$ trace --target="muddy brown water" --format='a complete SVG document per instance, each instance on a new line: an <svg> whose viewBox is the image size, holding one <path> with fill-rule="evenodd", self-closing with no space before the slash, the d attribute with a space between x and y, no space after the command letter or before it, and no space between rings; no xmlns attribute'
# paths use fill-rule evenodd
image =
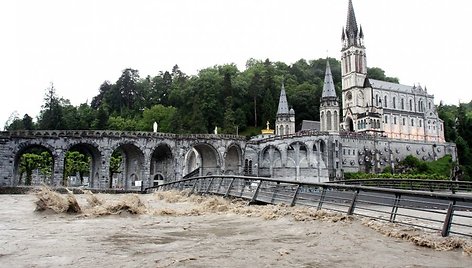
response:
<svg viewBox="0 0 472 268"><path fill-rule="evenodd" d="M186 197L177 193L170 193L166 195L111 195L102 194L94 195L74 195L82 210L81 214L57 213L49 209L41 212L35 211L38 196L33 194L23 195L0 195L0 267L239 267L472 267L472 258L460 249L441 251L417 246L408 241L386 236L364 225L360 219L328 214L316 215L296 208L267 206L263 207L254 206L248 207L241 202L231 202L218 198ZM137 208L122 207L124 203ZM68 195L59 195L66 200Z"/></svg>

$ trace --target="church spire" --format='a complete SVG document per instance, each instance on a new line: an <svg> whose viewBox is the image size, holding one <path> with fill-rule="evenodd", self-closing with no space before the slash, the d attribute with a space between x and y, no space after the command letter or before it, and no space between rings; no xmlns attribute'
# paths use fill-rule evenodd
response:
<svg viewBox="0 0 472 268"><path fill-rule="evenodd" d="M284 87L284 83L282 82L281 90L280 95L278 107L277 114L289 114L288 104L286 96L285 88Z"/></svg>
<svg viewBox="0 0 472 268"><path fill-rule="evenodd" d="M348 7L347 19L345 31L346 36L348 45L351 46L353 45L356 46L358 45L359 31L352 2L352 0L349 0Z"/></svg>
<svg viewBox="0 0 472 268"><path fill-rule="evenodd" d="M326 67L324 83L322 94L322 100L323 98L332 97L336 97L335 87L334 84L330 67L329 61L327 58L327 63Z"/></svg>

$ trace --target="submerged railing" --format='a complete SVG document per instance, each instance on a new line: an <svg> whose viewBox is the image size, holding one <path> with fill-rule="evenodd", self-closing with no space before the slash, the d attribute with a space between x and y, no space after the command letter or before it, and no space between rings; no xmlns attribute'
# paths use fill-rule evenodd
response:
<svg viewBox="0 0 472 268"><path fill-rule="evenodd" d="M435 192L449 192L453 193L464 192L472 192L472 182L464 181L436 180L405 179L386 179L381 178L377 179L370 179L350 180L334 181L329 183L343 184L348 185L354 185L369 186L385 188L401 189L410 190L426 191Z"/></svg>
<svg viewBox="0 0 472 268"><path fill-rule="evenodd" d="M308 183L270 179L270 178L235 176L206 176L204 177L196 177L168 183L144 189L144 192L158 191L175 189L180 190L187 190L191 193L198 194L215 194L227 197L234 197L246 199L251 203L255 203L301 205L344 213L348 215L358 215L389 222L402 224L440 232L442 236L454 234L472 237L472 194L464 194L435 193L431 192L352 185L325 183Z"/></svg>

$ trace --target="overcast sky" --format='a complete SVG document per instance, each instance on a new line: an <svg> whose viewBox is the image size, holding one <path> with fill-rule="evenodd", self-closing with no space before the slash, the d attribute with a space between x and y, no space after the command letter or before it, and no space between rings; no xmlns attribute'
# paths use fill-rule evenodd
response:
<svg viewBox="0 0 472 268"><path fill-rule="evenodd" d="M70 100L75 105L91 100L104 80L115 82L123 69L129 67L139 70L141 77L157 75L159 71L170 70L175 63L188 75L196 74L198 70L218 64L235 63L242 71L248 58L295 63L299 58L312 59L331 57L340 58L341 30L346 22L348 0L147 0L78 0L1 0L0 5L0 85L2 94L0 98L0 130L12 112L17 111L22 118L26 112L35 119L41 108L46 88L53 82L59 96ZM426 85L429 93L435 95L437 105L441 100L448 104L472 101L472 89L469 84L472 68L472 52L466 48L472 48L472 0L353 0L357 21L364 29L368 67L382 67L388 76L398 77L401 83Z"/></svg>

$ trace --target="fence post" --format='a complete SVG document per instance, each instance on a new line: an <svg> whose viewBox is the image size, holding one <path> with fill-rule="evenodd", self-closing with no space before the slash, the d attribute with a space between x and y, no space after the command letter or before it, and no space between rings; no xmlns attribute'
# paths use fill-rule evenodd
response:
<svg viewBox="0 0 472 268"><path fill-rule="evenodd" d="M359 189L357 189L354 193L352 201L347 213L347 215L352 215L354 211L357 198L357 197L359 193Z"/></svg>
<svg viewBox="0 0 472 268"><path fill-rule="evenodd" d="M223 183L224 179L223 177L220 177L220 182L216 191L217 194L219 194L221 187Z"/></svg>
<svg viewBox="0 0 472 268"><path fill-rule="evenodd" d="M270 203L273 204L274 204L275 198L276 195L279 189L280 183L281 182L277 182L272 195Z"/></svg>
<svg viewBox="0 0 472 268"><path fill-rule="evenodd" d="M401 197L401 194L395 194L395 198L390 217L390 219L389 221L393 223L395 221Z"/></svg>
<svg viewBox="0 0 472 268"><path fill-rule="evenodd" d="M207 187L205 194L208 194L210 190L212 184L214 180L214 178L212 177Z"/></svg>
<svg viewBox="0 0 472 268"><path fill-rule="evenodd" d="M236 178L232 178L232 179L228 187L224 196L224 197L228 197L229 194L232 187L233 183L235 179Z"/></svg>
<svg viewBox="0 0 472 268"><path fill-rule="evenodd" d="M297 196L299 192L299 190L301 186L299 183L298 185L292 199L290 206L294 206L296 201Z"/></svg>
<svg viewBox="0 0 472 268"><path fill-rule="evenodd" d="M251 201L247 204L249 205L253 203L255 203L260 187L262 183L262 180L259 180L259 182L253 196L252 195Z"/></svg>
<svg viewBox="0 0 472 268"><path fill-rule="evenodd" d="M198 181L198 178L197 180L193 180L193 185L191 190L188 195L189 196L194 193L194 191L196 187L196 185Z"/></svg>
<svg viewBox="0 0 472 268"><path fill-rule="evenodd" d="M326 194L326 188L327 187L323 186L323 190L322 190L319 202L317 208L317 210L320 210L322 207Z"/></svg>
<svg viewBox="0 0 472 268"><path fill-rule="evenodd" d="M448 208L444 222L441 234L444 237L448 236L450 232L454 210L455 202L456 204L455 200L450 203L449 204Z"/></svg>

